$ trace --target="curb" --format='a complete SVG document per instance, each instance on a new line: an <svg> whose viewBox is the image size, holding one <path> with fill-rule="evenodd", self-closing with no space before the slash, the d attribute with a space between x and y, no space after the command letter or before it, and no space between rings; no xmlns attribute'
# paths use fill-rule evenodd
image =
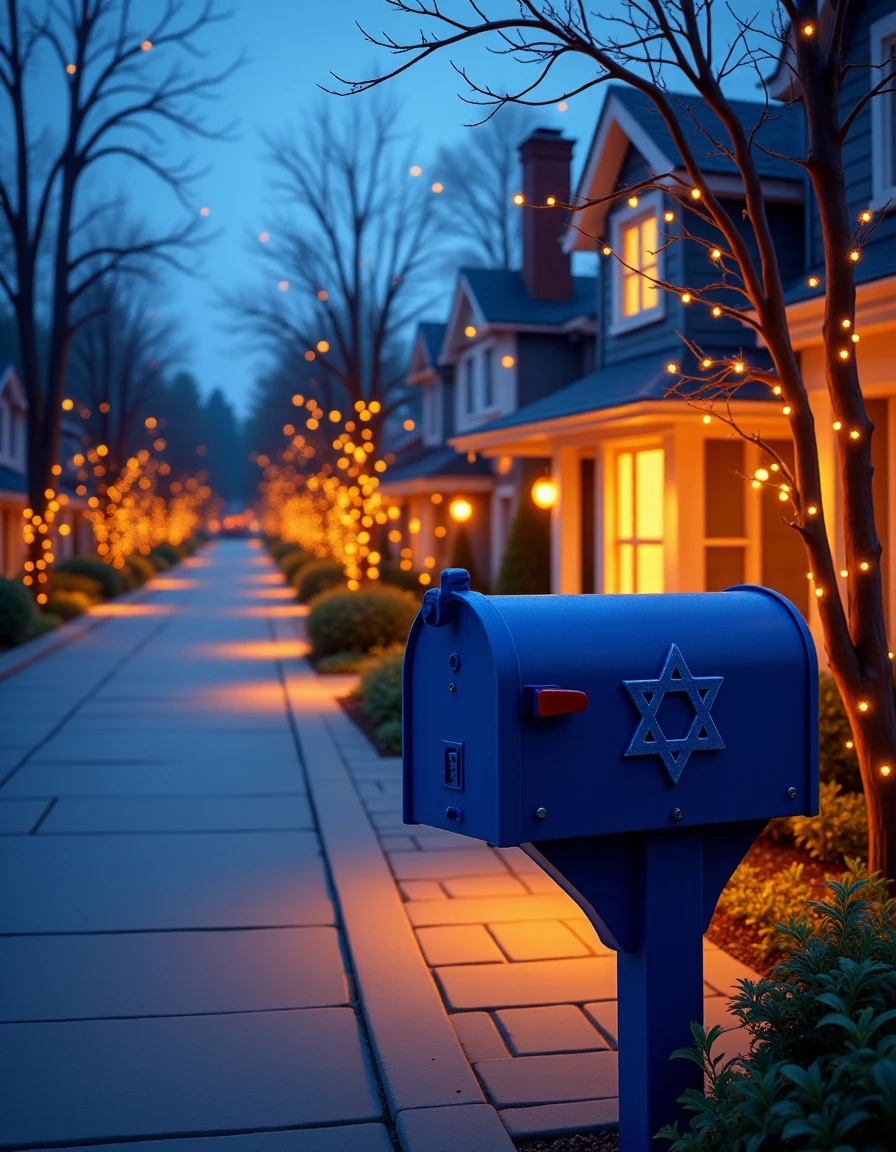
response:
<svg viewBox="0 0 896 1152"><path fill-rule="evenodd" d="M416 942L390 870L337 747L327 727L327 716L337 714L338 705L318 689L319 679L306 660L284 662L284 684L303 757L308 789L317 817L319 835L331 869L347 943L357 978L359 996L391 1117L404 1152L513 1152L514 1146L495 1109L488 1104L446 1014L440 996ZM277 638L294 637L292 622L271 618Z"/></svg>

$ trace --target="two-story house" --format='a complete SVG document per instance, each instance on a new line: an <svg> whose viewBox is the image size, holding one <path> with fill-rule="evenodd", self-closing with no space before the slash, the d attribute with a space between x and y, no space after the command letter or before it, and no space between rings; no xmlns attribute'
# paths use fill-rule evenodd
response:
<svg viewBox="0 0 896 1152"><path fill-rule="evenodd" d="M24 562L23 513L27 505L27 423L28 407L25 393L12 361L0 359L0 576L19 577ZM80 449L81 428L71 418L63 416L60 438L60 470L56 495L59 506L50 537L54 556L61 560L75 553L92 551L94 544L93 530L87 517L87 501L74 490L77 482L70 458Z"/></svg>
<svg viewBox="0 0 896 1152"><path fill-rule="evenodd" d="M402 526L416 568L438 568L450 562L456 525L451 509L462 511L479 573L494 582L520 496L537 476L550 470L550 459L520 459L504 453L486 461L473 449L454 450L445 443L522 409L577 379L593 366L596 298L596 278L572 275L571 253L561 245L566 223L557 212L526 213L523 220L523 267L519 270L464 268L458 274L447 323L419 325L406 382L422 389L422 449L412 459L400 460L384 475L382 494L403 508ZM570 171L573 143L553 129L538 129L521 146L522 194L526 202L567 201L570 189Z"/></svg>
<svg viewBox="0 0 896 1152"><path fill-rule="evenodd" d="M671 380L680 370L699 377L701 369L681 337L710 361L736 354L746 341L742 325L684 297L651 288L649 276L697 291L720 278L717 263L701 242L673 239L682 224L712 244L717 238L691 214L683 221L680 201L660 188L607 202L604 197L666 172L687 179L668 131L638 92L615 84L608 92L576 194L577 202L590 203L567 233L566 247L580 251L596 244L599 252L597 361L595 370L563 389L453 441L459 450L517 457L550 457L558 495L553 511L552 584L554 591L652 592L717 589L743 580L774 585L806 609L808 597L800 541L784 527L773 492L751 488L742 478L761 466L760 454L722 422L700 413L680 398L668 398ZM786 274L798 275L804 264L802 174L790 164L764 152L760 159L770 218L781 242ZM788 426L780 405L765 386L745 385L732 405L732 414L746 431L759 431L786 457ZM703 156L704 181L740 220L743 193L734 166L725 156ZM797 114L767 123L761 136L770 153L779 151L800 122ZM691 99L694 118L684 111L681 122L700 154L708 151L698 123L707 110ZM761 105L738 104L744 122L758 122ZM750 348L751 363L764 359L763 351Z"/></svg>

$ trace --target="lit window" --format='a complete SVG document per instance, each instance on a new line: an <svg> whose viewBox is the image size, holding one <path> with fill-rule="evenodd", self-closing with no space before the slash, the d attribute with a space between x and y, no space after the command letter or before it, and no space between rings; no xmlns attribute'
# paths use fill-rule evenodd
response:
<svg viewBox="0 0 896 1152"><path fill-rule="evenodd" d="M657 279L657 223L655 214L651 214L623 228L622 237L622 261L627 267L621 267L622 285L622 314L626 317L635 316L657 308L657 291L648 278Z"/></svg>
<svg viewBox="0 0 896 1152"><path fill-rule="evenodd" d="M619 453L616 462L616 540L617 591L621 593L649 593L662 592L664 588L664 547L663 542L664 520L664 451L659 448Z"/></svg>
<svg viewBox="0 0 896 1152"><path fill-rule="evenodd" d="M871 101L873 183L875 204L879 206L891 198L896 190L896 89L891 84L890 89ZM881 76L891 71L896 59L896 13L891 13L871 25L871 49L872 63L877 66L869 70L869 82L872 87L880 83Z"/></svg>
<svg viewBox="0 0 896 1152"><path fill-rule="evenodd" d="M493 365L494 355L492 349L488 348L484 351L483 397L483 406L486 410L491 409L494 405L494 392Z"/></svg>

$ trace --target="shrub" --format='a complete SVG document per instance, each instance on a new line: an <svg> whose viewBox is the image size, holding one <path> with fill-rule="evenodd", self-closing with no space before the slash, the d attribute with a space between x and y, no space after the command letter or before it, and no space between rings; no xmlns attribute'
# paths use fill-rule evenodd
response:
<svg viewBox="0 0 896 1152"><path fill-rule="evenodd" d="M692 1028L697 1047L674 1054L699 1064L707 1079L707 1093L689 1090L680 1100L692 1115L688 1131L679 1134L678 1126L664 1129L659 1136L672 1141L672 1152L776 1152L784 1149L800 1152L831 1150L878 1152L896 1147L896 902L887 899L884 881L860 875L854 867L840 882L828 884L832 895L813 906L814 920L802 916L780 932L787 955L759 982L744 981L732 1001L733 1010L753 1040L750 1054L727 1062L711 1053L721 1029Z"/></svg>
<svg viewBox="0 0 896 1152"><path fill-rule="evenodd" d="M469 573L473 590L487 594L488 586L480 577L468 532L464 524L457 526L454 538L451 561L451 567L466 569Z"/></svg>
<svg viewBox="0 0 896 1152"><path fill-rule="evenodd" d="M833 677L828 673L822 673L819 678L819 738L820 772L822 781L836 781L845 791L860 792L862 788L857 756L854 747L846 747L853 744L851 729L842 700Z"/></svg>
<svg viewBox="0 0 896 1152"><path fill-rule="evenodd" d="M289 552L295 550L298 546L294 543L274 539L268 543L268 549L273 558L279 562L280 558Z"/></svg>
<svg viewBox="0 0 896 1152"><path fill-rule="evenodd" d="M58 573L69 573L92 578L100 584L103 598L109 598L119 595L122 590L122 578L119 571L99 558L87 556L75 556L63 561L54 568L54 579L58 578Z"/></svg>
<svg viewBox="0 0 896 1152"><path fill-rule="evenodd" d="M343 565L337 561L329 560L314 560L303 566L297 574L296 588L299 601L306 603L327 589L333 588L346 582ZM353 645L342 645L343 648L350 649Z"/></svg>
<svg viewBox="0 0 896 1152"><path fill-rule="evenodd" d="M148 558L153 567L155 573L166 571L172 566L168 558L154 549L150 553Z"/></svg>
<svg viewBox="0 0 896 1152"><path fill-rule="evenodd" d="M355 652L336 652L321 658L316 665L317 672L324 674L347 674L360 672L370 660L367 654Z"/></svg>
<svg viewBox="0 0 896 1152"><path fill-rule="evenodd" d="M91 599L101 599L103 594L103 586L98 580L90 576L80 575L72 572L55 570L52 574L52 592L76 592L84 595Z"/></svg>
<svg viewBox="0 0 896 1152"><path fill-rule="evenodd" d="M279 559L279 564L287 581L293 583L301 569L315 558L312 555L298 548L294 548Z"/></svg>
<svg viewBox="0 0 896 1152"><path fill-rule="evenodd" d="M35 615L34 601L24 585L18 581L0 577L0 647L11 647L24 641L30 636Z"/></svg>
<svg viewBox="0 0 896 1152"><path fill-rule="evenodd" d="M862 792L844 792L836 781L829 781L820 784L820 811L817 817L796 816L790 819L793 838L798 847L805 848L814 859L840 863L847 858L867 858L868 838L866 803Z"/></svg>
<svg viewBox="0 0 896 1152"><path fill-rule="evenodd" d="M82 591L61 589L54 587L50 593L45 607L48 612L66 621L74 618L86 612L95 599Z"/></svg>
<svg viewBox="0 0 896 1152"><path fill-rule="evenodd" d="M62 617L51 613L42 612L36 614L33 618L29 634L29 638L38 638L43 635L54 630L62 624Z"/></svg>
<svg viewBox="0 0 896 1152"><path fill-rule="evenodd" d="M386 751L397 754L401 752L401 677L404 652L402 647L394 647L381 655L363 672L355 696L361 701L363 709L375 726L377 738Z"/></svg>
<svg viewBox="0 0 896 1152"><path fill-rule="evenodd" d="M142 584L148 581L155 575L155 569L149 558L138 553L134 553L127 558L125 567L130 571L132 578L136 584Z"/></svg>
<svg viewBox="0 0 896 1152"><path fill-rule="evenodd" d="M184 556L177 547L167 542L164 542L157 545L150 554L150 558L155 565L155 557L161 557L167 561L167 567L172 567L179 563Z"/></svg>
<svg viewBox="0 0 896 1152"><path fill-rule="evenodd" d="M306 622L306 629L314 658L319 659L333 653L353 651L365 653L376 647L384 648L394 644L404 644L411 625L419 607L413 596L398 589L376 586L368 586L355 592L341 589L332 589L320 595L314 602Z"/></svg>
<svg viewBox="0 0 896 1152"><path fill-rule="evenodd" d="M379 567L381 584L397 587L413 593L419 596L424 590L420 583L418 574L412 571L406 571L395 565L388 563L382 563Z"/></svg>
<svg viewBox="0 0 896 1152"><path fill-rule="evenodd" d="M502 560L495 590L497 595L530 594L545 594L550 592L551 569L550 554L550 513L537 508L524 496L512 526Z"/></svg>
<svg viewBox="0 0 896 1152"><path fill-rule="evenodd" d="M759 953L764 958L771 956L777 948L776 926L803 915L813 895L813 889L803 878L803 863L794 863L768 879L762 879L756 867L742 862L720 896L718 907L746 925L756 929L760 938Z"/></svg>

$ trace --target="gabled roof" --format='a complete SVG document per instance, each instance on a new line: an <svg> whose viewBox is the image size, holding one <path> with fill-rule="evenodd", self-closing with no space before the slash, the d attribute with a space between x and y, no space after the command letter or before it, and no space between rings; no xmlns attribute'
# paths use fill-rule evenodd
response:
<svg viewBox="0 0 896 1152"><path fill-rule="evenodd" d="M418 323L418 338L426 352L429 361L433 366L437 365L439 353L447 325L443 322L424 322Z"/></svg>
<svg viewBox="0 0 896 1152"><path fill-rule="evenodd" d="M436 476L457 477L492 475L491 462L480 457L471 463L464 454L460 454L447 445L439 445L414 454L413 458L404 463L400 460L383 475L382 484L385 488L393 484Z"/></svg>
<svg viewBox="0 0 896 1152"><path fill-rule="evenodd" d="M568 300L539 300L531 296L520 271L476 268L464 268L459 271L449 322L446 326L440 354L440 364L450 363L452 350L464 325L464 314L468 312L479 327L492 325L503 328L540 331L561 330L579 320L594 320L597 306L597 282L595 277L577 276L572 277L572 297Z"/></svg>
<svg viewBox="0 0 896 1152"><path fill-rule="evenodd" d="M418 384L442 374L438 364L438 357L447 324L432 322L420 322L417 326L412 346L406 378L407 384Z"/></svg>
<svg viewBox="0 0 896 1152"><path fill-rule="evenodd" d="M667 399L670 386L670 377L662 356L655 353L647 357L628 360L595 371L562 389L474 430L477 437L496 431L632 404ZM770 400L769 388L751 381L738 389L737 398L743 400ZM750 348L750 360L754 363L770 363L764 350ZM706 355L720 359L731 355L731 348L723 351L706 350ZM688 358L676 352L676 360L685 365Z"/></svg>
<svg viewBox="0 0 896 1152"><path fill-rule="evenodd" d="M574 203L603 198L620 188L619 175L630 147L634 147L657 177L683 170L682 160L668 128L649 98L628 85L610 84L575 197ZM677 118L686 142L697 157L705 176L724 182L741 181L734 161L712 149L711 138L720 134L720 126L704 100L696 94L669 94L677 109ZM789 105L771 105L774 115L763 123L755 141L770 152L788 156L806 132L802 110ZM758 174L765 180L776 184L767 190L768 198L801 199L804 179L800 170L791 162L756 148L754 152ZM568 250L593 248L592 237L601 235L609 204L599 204L575 214L564 245ZM729 103L744 126L752 130L767 111L765 102L733 100Z"/></svg>

